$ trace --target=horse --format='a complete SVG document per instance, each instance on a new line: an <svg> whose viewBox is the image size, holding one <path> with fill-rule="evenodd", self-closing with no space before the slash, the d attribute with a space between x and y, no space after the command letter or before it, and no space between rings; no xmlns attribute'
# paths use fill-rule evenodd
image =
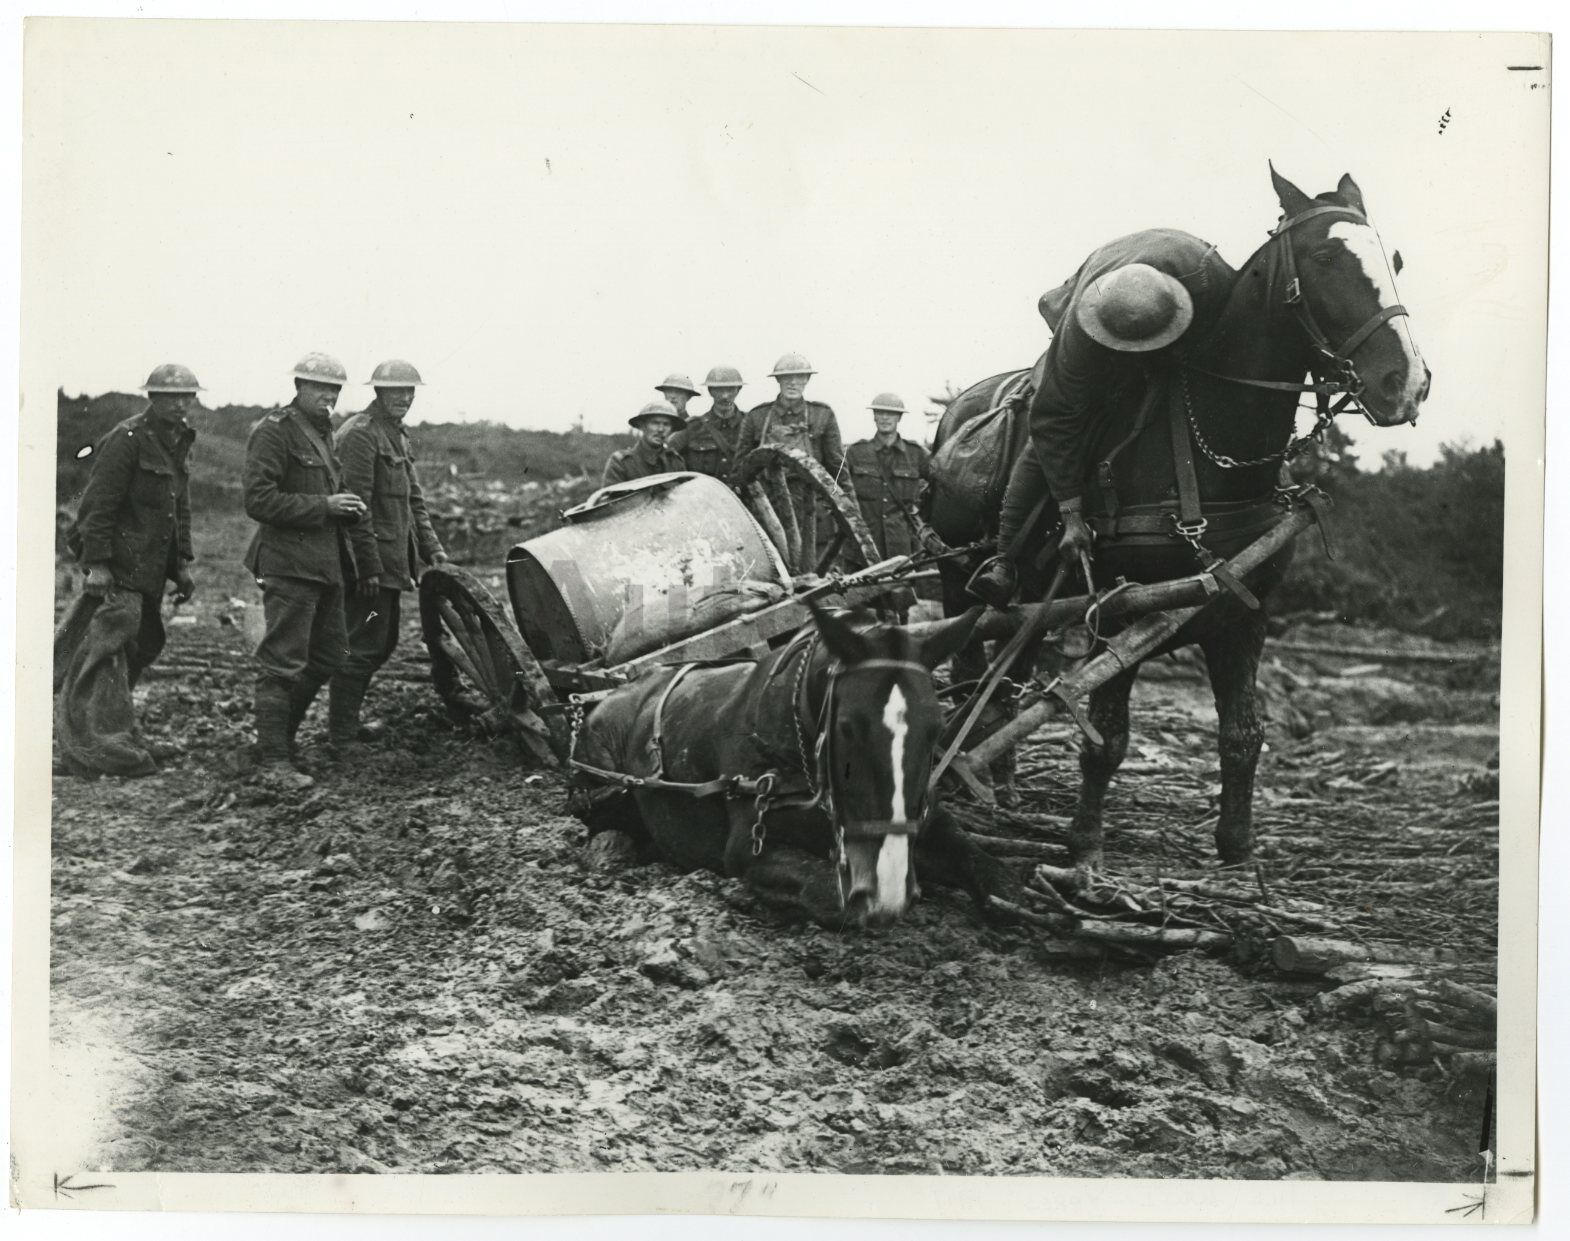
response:
<svg viewBox="0 0 1570 1241"><path fill-rule="evenodd" d="M1279 519L1283 465L1306 442L1293 439L1300 394L1317 390L1320 414L1315 434L1352 401L1378 427L1414 422L1432 383L1394 291L1400 253L1389 263L1353 177L1344 175L1335 191L1310 198L1270 167L1282 217L1269 237L1231 278L1218 320L1197 342L1180 342L1147 373L1101 394L1104 402L1084 458L1094 464L1086 501L1097 543L1090 562L1095 581L1159 581L1189 575L1240 550ZM1238 864L1253 856L1252 788L1263 737L1256 701L1256 677L1266 632L1264 601L1288 568L1291 544L1245 580L1258 603L1249 607L1242 593L1225 593L1152 654L1197 644L1203 651L1217 709L1222 792L1214 843L1223 864ZM1100 742L1087 733L1080 746L1081 786L1069 837L1075 864L1095 868L1103 864L1103 797L1126 752L1129 734L1128 699L1139 670L1137 663L1091 692L1088 716ZM934 454L968 421L988 410L995 394L1025 386L1027 371L996 375L955 397L939 423ZM925 517L951 546L975 541L996 527L997 506L979 522L964 504L943 504L935 488ZM945 614L954 615L966 602L966 568L949 562L941 568ZM1183 521L1179 459L1191 457L1202 520ZM956 680L973 675L982 659L977 643L955 660ZM1021 590L1039 598L1045 573L1039 564Z"/></svg>
<svg viewBox="0 0 1570 1241"><path fill-rule="evenodd" d="M941 623L920 639L861 610L839 615L810 603L813 618L788 643L756 661L662 666L609 693L576 730L569 801L591 832L624 831L655 857L685 871L704 869L744 880L768 907L792 920L810 919L830 928L884 928L901 917L919 893L918 871L930 881L967 887L985 909L989 895L1017 895L1019 885L1005 866L982 851L927 793L942 716L931 672L968 640L983 608Z"/></svg>

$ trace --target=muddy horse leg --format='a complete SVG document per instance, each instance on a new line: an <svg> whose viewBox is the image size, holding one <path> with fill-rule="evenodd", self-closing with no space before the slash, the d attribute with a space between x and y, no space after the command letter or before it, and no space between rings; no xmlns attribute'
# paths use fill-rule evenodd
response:
<svg viewBox="0 0 1570 1241"><path fill-rule="evenodd" d="M1262 611L1249 611L1230 624L1201 639L1218 714L1218 744L1221 774L1220 813L1215 835L1218 855L1224 863L1235 864L1249 860L1253 847L1252 804L1255 774L1264 734L1257 713L1256 677L1265 639L1265 619Z"/></svg>
<svg viewBox="0 0 1570 1241"><path fill-rule="evenodd" d="M1129 738L1129 698L1137 673L1137 664L1095 689L1089 697L1089 720L1103 739L1099 746L1088 737L1082 737L1079 760L1082 778L1079 803L1070 827L1070 849L1075 865L1099 868L1103 863L1103 806L1106 789L1125 757Z"/></svg>
<svg viewBox="0 0 1570 1241"><path fill-rule="evenodd" d="M723 870L728 877L742 879L765 906L790 920L810 920L832 930L842 930L849 924L835 864L786 845L776 845L765 840L761 852L753 854L752 833L753 815L749 805L745 810L731 813L730 830L725 844Z"/></svg>

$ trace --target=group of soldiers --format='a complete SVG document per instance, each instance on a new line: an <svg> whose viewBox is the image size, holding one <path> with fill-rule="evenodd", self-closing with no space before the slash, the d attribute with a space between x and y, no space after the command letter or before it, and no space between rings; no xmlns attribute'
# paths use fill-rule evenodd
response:
<svg viewBox="0 0 1570 1241"><path fill-rule="evenodd" d="M768 374L778 384L778 395L743 414L736 402L745 382L736 367L716 365L703 380L712 404L708 411L688 418L687 406L700 392L686 375L673 373L654 387L663 398L647 403L628 422L639 434L633 446L612 453L604 466L603 482L607 485L683 470L705 474L735 486L737 468L750 451L764 444L795 448L822 466L840 485L853 492L878 551L886 557L915 551L915 535L907 515L914 505L930 459L927 448L898 434L906 403L893 392L880 393L869 402L876 434L845 447L834 410L826 404L806 399L805 390L816 369L800 353L786 353ZM792 491L791 502L799 506L813 502L804 492Z"/></svg>
<svg viewBox="0 0 1570 1241"><path fill-rule="evenodd" d="M412 588L423 566L447 561L426 509L404 423L422 379L414 366L398 359L377 365L369 381L376 399L333 429L332 414L348 378L344 365L327 354L311 352L293 368L294 399L256 424L248 441L243 483L245 511L258 525L243 562L261 585L265 630L255 652L255 758L260 780L286 791L311 787L297 744L300 725L323 686L328 687L328 759L351 759L367 738L359 717L369 683L397 646L401 593ZM160 599L167 581L175 583L174 600L184 603L194 592L187 456L196 434L185 419L202 390L190 368L171 363L156 368L142 387L149 408L118 425L95 447L92 471L78 509L73 545L86 577L82 596L62 620L56 639L57 735L62 769L69 774L150 774L167 755L143 737L131 706L130 692L165 644Z"/></svg>
<svg viewBox="0 0 1570 1241"><path fill-rule="evenodd" d="M300 725L323 685L329 687L327 756L342 761L362 743L361 706L372 678L396 647L401 596L425 566L447 560L428 514L403 424L422 378L406 361L385 361L371 374L374 402L334 430L331 416L348 376L341 362L314 352L296 364L293 401L259 421L249 438L244 476L244 508L258 527L244 561L261 586L266 630L256 650L256 757L262 779L286 790L311 786L296 745ZM149 408L116 426L97 447L70 542L86 575L84 590L57 627L55 649L56 731L62 771L77 774L148 774L161 756L140 733L130 692L164 645L160 596L171 581L177 602L194 593L187 457L195 433L185 420L201 389L189 368L171 364L156 368L143 386ZM1058 554L1072 564L1092 545L1084 498L1088 482L1087 450L1103 395L1125 374L1142 375L1213 317L1227 283L1213 247L1185 234L1155 229L1102 246L1063 285L1042 297L1039 309L1056 334L1034 373L1028 400L1029 444L1013 466L997 534L998 552L976 572L969 590L984 601L1003 607L1015 593L1026 528L1046 519L1059 531ZM609 484L687 468L731 483L748 451L769 443L799 449L854 491L878 549L885 557L912 551L917 535L909 515L929 466L927 450L897 434L905 403L889 392L872 400L876 434L845 449L833 409L804 397L814 367L800 354L785 354L770 373L780 388L777 397L742 414L735 403L744 381L733 367L714 367L705 379L713 407L689 420L684 409L698 391L682 374L656 385L662 396L630 419L639 442L610 456L603 478Z"/></svg>

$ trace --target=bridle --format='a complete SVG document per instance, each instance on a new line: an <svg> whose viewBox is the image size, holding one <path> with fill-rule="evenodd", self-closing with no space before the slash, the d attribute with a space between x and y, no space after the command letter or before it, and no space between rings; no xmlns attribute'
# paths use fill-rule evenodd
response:
<svg viewBox="0 0 1570 1241"><path fill-rule="evenodd" d="M1270 233L1271 242L1281 240L1281 270L1285 277L1284 302L1293 312L1317 354L1310 368L1315 382L1308 384L1273 381L1220 374L1186 361L1184 367L1227 382L1264 389L1315 394L1318 414L1316 433L1347 408L1355 408L1371 422L1375 421L1360 400L1365 385L1357 370L1353 355L1379 328L1394 318L1410 315L1401 303L1381 308L1364 320L1338 347L1332 344L1305 299L1289 232L1310 219L1333 213L1366 226L1370 222L1361 211L1345 205L1318 204L1280 222ZM1339 397L1333 406L1330 398Z"/></svg>
<svg viewBox="0 0 1570 1241"><path fill-rule="evenodd" d="M837 854L845 839L865 839L893 835L914 835L920 832L929 812L927 791L923 789L916 818L846 819L839 816L834 797L834 773L837 767L833 737L839 685L843 680L861 673L876 671L908 671L931 677L930 669L916 661L878 657L846 664L834 657L829 665L823 700L816 715L814 736L809 751L805 721L812 717L807 696L807 676L814 648L822 637L814 631L802 646L801 662L793 692L793 711L798 751L812 797L804 805L820 807L834 825ZM788 657L775 666L777 670L786 664Z"/></svg>

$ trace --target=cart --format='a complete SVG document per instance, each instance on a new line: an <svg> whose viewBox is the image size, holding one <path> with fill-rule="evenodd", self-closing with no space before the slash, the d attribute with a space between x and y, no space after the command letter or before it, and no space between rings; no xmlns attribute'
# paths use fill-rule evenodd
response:
<svg viewBox="0 0 1570 1241"><path fill-rule="evenodd" d="M810 619L809 600L888 610L909 602L909 578L938 559L977 554L975 547L880 559L857 506L815 461L791 449L763 445L742 461L735 488L694 472L665 474L603 488L563 515L563 526L512 547L503 574L509 609L473 572L451 565L432 567L419 580L420 614L434 684L451 718L484 733L513 735L535 765L562 766L570 756L570 717L649 669L670 664L757 658L785 641ZM1319 504L1302 490L1282 493L1283 520L1229 561L1188 577L1147 585L1119 583L1098 592L986 613L977 636L1000 641L1000 652L983 680L955 691L934 776L956 782L984 801L992 800L985 766L1008 747L1060 714L1094 735L1078 704L1095 688L1156 649L1221 593L1227 575L1238 580L1276 554L1317 519ZM1073 623L1098 631L1113 621L1124 626L1048 683L1032 682L1001 711L990 700L1021 639ZM799 522L789 491L816 497Z"/></svg>

